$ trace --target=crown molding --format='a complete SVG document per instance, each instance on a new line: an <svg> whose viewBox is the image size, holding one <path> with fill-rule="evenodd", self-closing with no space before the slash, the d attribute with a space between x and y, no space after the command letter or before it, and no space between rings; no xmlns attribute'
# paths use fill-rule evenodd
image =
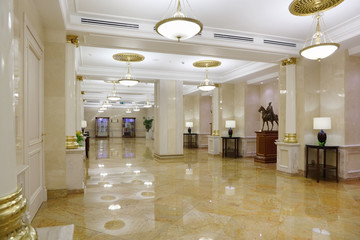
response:
<svg viewBox="0 0 360 240"><path fill-rule="evenodd" d="M271 79L278 78L279 74L278 72L272 72L274 73L267 74L257 78L252 78L254 79L247 80L247 84L256 84L260 82L266 81Z"/></svg>
<svg viewBox="0 0 360 240"><path fill-rule="evenodd" d="M352 38L360 35L360 15L353 18L352 18L345 22L341 23L330 29L328 29L329 34L334 42L342 42L348 40Z"/></svg>

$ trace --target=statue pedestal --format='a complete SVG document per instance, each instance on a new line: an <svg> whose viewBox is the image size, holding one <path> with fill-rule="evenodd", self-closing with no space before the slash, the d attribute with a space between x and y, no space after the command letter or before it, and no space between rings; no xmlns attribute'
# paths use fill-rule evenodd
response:
<svg viewBox="0 0 360 240"><path fill-rule="evenodd" d="M277 147L275 143L275 142L278 138L278 131L256 131L256 155L254 159L255 162L268 163L276 163L277 159Z"/></svg>

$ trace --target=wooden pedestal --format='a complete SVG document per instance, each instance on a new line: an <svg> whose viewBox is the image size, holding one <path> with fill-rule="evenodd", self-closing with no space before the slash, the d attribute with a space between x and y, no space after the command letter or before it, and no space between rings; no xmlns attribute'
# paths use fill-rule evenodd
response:
<svg viewBox="0 0 360 240"><path fill-rule="evenodd" d="M277 147L275 143L275 142L278 138L278 131L256 131L256 154L255 159L254 157L255 162L268 163L276 163L277 157Z"/></svg>

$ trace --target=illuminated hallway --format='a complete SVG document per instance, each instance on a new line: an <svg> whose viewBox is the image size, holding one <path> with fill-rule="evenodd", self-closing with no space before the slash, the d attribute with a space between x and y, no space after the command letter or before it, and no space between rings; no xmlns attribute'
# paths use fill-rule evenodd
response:
<svg viewBox="0 0 360 240"><path fill-rule="evenodd" d="M153 159L153 141L142 138L131 139L127 138L116 138L100 140L91 138L90 159L86 160L87 172L85 194L70 194L66 198L50 199L43 204L32 223L33 227L42 227L75 224L74 239L222 239L358 239L360 235L360 181L338 182L332 180L316 182L315 178L293 177L277 172L275 164L255 164L252 158L241 158L235 159L209 155L206 149L184 149L185 158L177 162L167 163L159 163Z"/></svg>

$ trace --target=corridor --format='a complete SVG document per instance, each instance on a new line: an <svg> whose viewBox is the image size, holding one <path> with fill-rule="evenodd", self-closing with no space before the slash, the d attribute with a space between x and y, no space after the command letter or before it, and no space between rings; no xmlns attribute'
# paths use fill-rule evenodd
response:
<svg viewBox="0 0 360 240"><path fill-rule="evenodd" d="M276 165L255 163L252 158L241 158L235 159L209 155L206 149L184 149L185 158L175 162L160 163L153 159L153 141L142 138L123 138L97 139L91 138L89 159L85 161L86 169L86 180L84 194L70 194L66 198L50 199L44 203L32 222L33 227L42 227L75 224L74 239L128 239L137 240L160 239L194 239L198 240L255 239L360 239L360 180L337 183L333 180L316 182L313 178L307 179L301 176L291 176L276 172Z"/></svg>

